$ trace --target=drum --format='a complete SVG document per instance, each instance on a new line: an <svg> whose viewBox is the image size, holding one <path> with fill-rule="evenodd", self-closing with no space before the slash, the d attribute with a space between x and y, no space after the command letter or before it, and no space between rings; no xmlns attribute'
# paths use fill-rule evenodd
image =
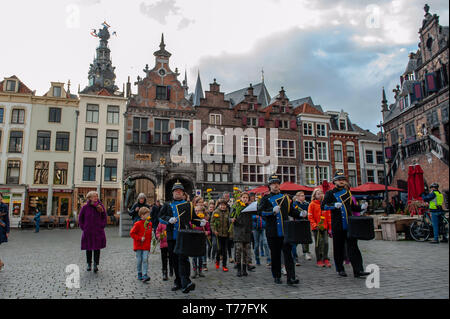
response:
<svg viewBox="0 0 450 319"><path fill-rule="evenodd" d="M183 255L191 257L200 257L205 256L206 252L206 237L204 232L197 230L187 229L189 230L182 230L178 231L178 236L176 242L174 253L179 255Z"/></svg>
<svg viewBox="0 0 450 319"><path fill-rule="evenodd" d="M350 216L348 219L349 223L348 224L348 237L350 238L362 240L371 240L375 238L374 223L373 218L369 216Z"/></svg>
<svg viewBox="0 0 450 319"><path fill-rule="evenodd" d="M284 221L284 240L286 243L297 244L310 244L313 242L312 239L310 227L310 221L306 220L288 221Z"/></svg>

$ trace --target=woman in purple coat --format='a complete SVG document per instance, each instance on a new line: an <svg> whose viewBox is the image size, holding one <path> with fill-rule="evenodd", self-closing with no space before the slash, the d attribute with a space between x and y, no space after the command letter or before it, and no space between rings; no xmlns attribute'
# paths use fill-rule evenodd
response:
<svg viewBox="0 0 450 319"><path fill-rule="evenodd" d="M100 250L106 247L106 238L104 229L107 223L107 218L105 208L98 198L98 193L94 191L87 193L87 203L82 208L79 215L79 226L83 232L81 240L81 250L86 250L87 264L87 271L91 271L92 259L92 252L94 252L94 272L98 272L98 267L100 256Z"/></svg>

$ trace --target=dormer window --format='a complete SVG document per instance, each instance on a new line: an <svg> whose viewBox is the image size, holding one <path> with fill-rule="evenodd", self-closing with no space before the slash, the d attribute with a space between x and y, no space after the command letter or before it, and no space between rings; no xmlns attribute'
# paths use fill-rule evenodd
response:
<svg viewBox="0 0 450 319"><path fill-rule="evenodd" d="M166 86L157 86L156 89L156 99L159 100L170 100L170 87Z"/></svg>
<svg viewBox="0 0 450 319"><path fill-rule="evenodd" d="M5 90L9 92L16 92L17 85L17 81L13 80L7 80L6 83L6 88Z"/></svg>
<svg viewBox="0 0 450 319"><path fill-rule="evenodd" d="M347 130L347 121L344 119L340 119L339 122L339 129L342 130Z"/></svg>
<svg viewBox="0 0 450 319"><path fill-rule="evenodd" d="M54 86L53 89L53 97L61 97L61 90L62 90L60 86Z"/></svg>
<svg viewBox="0 0 450 319"><path fill-rule="evenodd" d="M273 106L272 112L275 113L279 113L279 107L277 106Z"/></svg>
<svg viewBox="0 0 450 319"><path fill-rule="evenodd" d="M281 112L284 113L286 113L286 107L284 106L281 107Z"/></svg>

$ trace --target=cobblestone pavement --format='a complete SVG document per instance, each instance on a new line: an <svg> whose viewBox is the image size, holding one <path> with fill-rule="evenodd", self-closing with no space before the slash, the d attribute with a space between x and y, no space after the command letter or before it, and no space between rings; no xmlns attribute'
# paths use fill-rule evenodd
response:
<svg viewBox="0 0 450 319"><path fill-rule="evenodd" d="M137 281L135 270L135 256L132 250L132 239L118 237L118 228L107 228L107 248L101 251L100 270L97 274L85 271L85 254L80 249L81 230L42 230L38 235L29 230L12 230L9 242L0 246L0 256L6 266L0 274L0 298L117 298L121 299L140 298L178 298L183 299L220 298L249 298L256 299L279 298L304 298L308 299L329 298L449 298L449 251L448 244L434 245L409 241L392 242L382 241L359 242L365 265L372 264L378 265L380 270L380 288L367 289L364 279L353 278L351 266L346 266L349 277L345 278L338 277L334 269L317 268L314 261L306 261L301 257L301 266L296 268L296 274L300 280L300 286L274 285L270 270L264 263L246 277L238 278L232 268L228 274L216 270L212 263L208 263L209 271L204 273L207 277L193 280L197 285L196 290L187 295L180 292L171 292L172 280L162 282L159 248L149 259L149 274L152 280L147 284ZM80 289L68 289L65 284L66 278L65 267L70 264L80 265Z"/></svg>

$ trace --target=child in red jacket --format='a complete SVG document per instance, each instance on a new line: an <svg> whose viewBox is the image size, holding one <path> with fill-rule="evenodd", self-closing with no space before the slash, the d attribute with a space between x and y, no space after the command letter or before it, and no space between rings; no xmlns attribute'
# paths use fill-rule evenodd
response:
<svg viewBox="0 0 450 319"><path fill-rule="evenodd" d="M143 207L139 209L138 215L141 219L135 223L133 227L130 232L130 235L133 240L133 249L136 253L137 262L138 280L145 282L147 282L151 279L148 275L148 258L151 246L152 234L152 224L150 220L150 211L147 207Z"/></svg>

